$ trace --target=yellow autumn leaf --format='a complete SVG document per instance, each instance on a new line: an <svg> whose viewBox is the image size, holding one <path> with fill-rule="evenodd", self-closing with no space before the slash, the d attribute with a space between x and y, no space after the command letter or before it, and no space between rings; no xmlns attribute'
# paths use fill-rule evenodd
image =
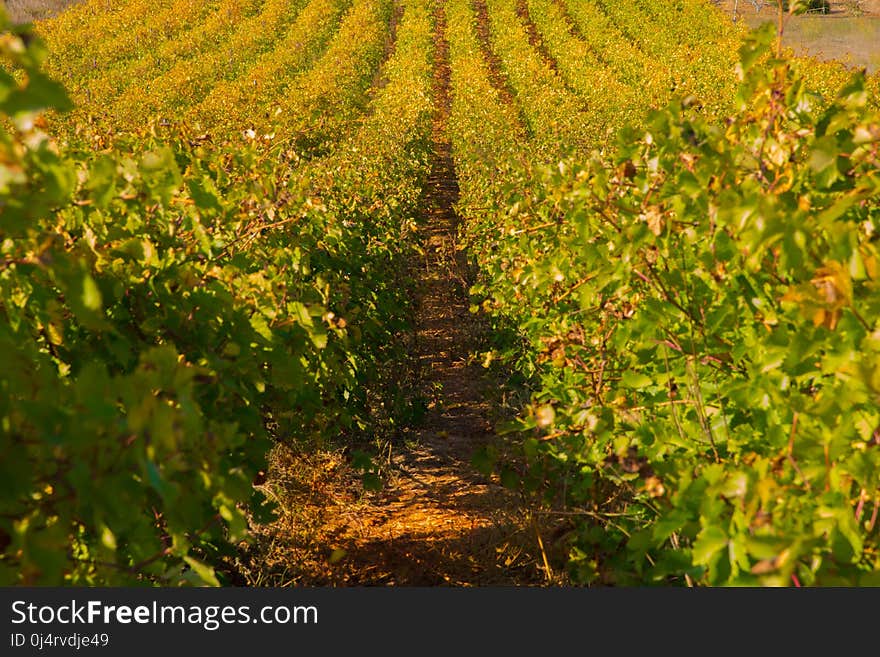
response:
<svg viewBox="0 0 880 657"><path fill-rule="evenodd" d="M838 261L829 261L817 270L811 282L816 288L821 299L832 309L839 309L852 305L852 282L848 267Z"/></svg>
<svg viewBox="0 0 880 657"><path fill-rule="evenodd" d="M809 283L790 287L780 301L797 303L803 315L810 318L815 326L824 326L830 330L835 330L844 308L851 306L853 293L851 276L848 267L838 261L828 261L815 271L815 274Z"/></svg>

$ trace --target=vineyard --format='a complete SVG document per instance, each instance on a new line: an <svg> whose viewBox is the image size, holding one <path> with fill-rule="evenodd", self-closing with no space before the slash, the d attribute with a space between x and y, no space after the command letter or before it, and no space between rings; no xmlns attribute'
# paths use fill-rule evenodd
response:
<svg viewBox="0 0 880 657"><path fill-rule="evenodd" d="M34 26L13 25L0 16L0 585L479 584L880 586L880 78L792 54L778 45L775 24L749 32L703 0L85 0Z"/></svg>

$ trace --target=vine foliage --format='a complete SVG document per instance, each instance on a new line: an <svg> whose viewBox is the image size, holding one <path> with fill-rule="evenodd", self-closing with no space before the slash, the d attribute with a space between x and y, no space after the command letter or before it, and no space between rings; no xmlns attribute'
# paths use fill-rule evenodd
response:
<svg viewBox="0 0 880 657"><path fill-rule="evenodd" d="M523 481L565 506L565 515L577 519L571 566L578 580L621 584L679 582L710 584L877 584L880 483L880 263L877 243L880 217L880 116L870 105L863 74L857 72L830 103L812 93L788 61L774 58L772 25L751 36L742 49L735 111L720 123L705 118L695 97L682 98L650 116L644 129L623 131L610 164L602 157L586 163L570 160L543 172L535 183L509 191L506 221L518 226L484 244L485 276L473 292L486 298L482 305L516 326L524 341L508 352L537 383L532 403L509 430L524 431L531 466Z"/></svg>

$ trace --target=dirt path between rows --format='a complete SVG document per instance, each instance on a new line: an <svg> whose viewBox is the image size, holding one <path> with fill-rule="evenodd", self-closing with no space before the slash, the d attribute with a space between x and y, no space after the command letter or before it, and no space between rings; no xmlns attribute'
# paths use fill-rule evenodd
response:
<svg viewBox="0 0 880 657"><path fill-rule="evenodd" d="M433 146L432 166L422 201L421 239L424 255L412 265L416 286L415 334L411 342L418 390L412 392L427 400L426 417L404 431L386 464L385 481L381 491L363 494L342 457L331 454L306 456L280 453L275 456L278 473L293 472L287 483L277 474L279 486L287 486L295 496L290 513L266 530L258 565L247 578L252 585L375 585L436 586L540 585L554 581L557 575L545 560L541 529L518 494L501 486L495 477L482 476L470 463L474 451L497 440L490 415L490 383L481 364L472 357L479 347L481 323L469 310L467 260L456 241L459 218L455 211L458 187L447 130L451 98L445 15L439 0L436 11Z"/></svg>
<svg viewBox="0 0 880 657"><path fill-rule="evenodd" d="M531 553L536 538L525 511L514 494L476 472L469 462L474 450L494 440L486 396L488 383L479 364L469 358L477 346L479 327L468 306L466 260L455 241L459 221L454 209L459 193L446 127L450 103L448 56L443 11L438 9L434 93L438 104L433 129L434 150L432 168L423 198L422 245L426 255L415 271L418 281L415 350L423 395L429 400L426 417L410 433L407 442L392 459L394 479L375 499L339 519L347 524L338 541L345 551L347 582L362 584L431 585L478 585L539 583L542 576Z"/></svg>

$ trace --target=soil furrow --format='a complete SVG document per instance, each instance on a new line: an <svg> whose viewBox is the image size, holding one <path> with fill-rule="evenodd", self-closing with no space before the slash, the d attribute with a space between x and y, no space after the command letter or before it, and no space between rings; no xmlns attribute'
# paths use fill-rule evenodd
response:
<svg viewBox="0 0 880 657"><path fill-rule="evenodd" d="M516 11L526 29L530 44L540 55L549 68L558 74L559 72L556 60L545 45L538 29L531 16L527 2L527 0L517 0Z"/></svg>
<svg viewBox="0 0 880 657"><path fill-rule="evenodd" d="M382 59L375 72L373 79L367 92L366 97L371 101L375 98L379 91L387 85L388 80L385 74L387 62L394 56L397 45L397 30L404 13L404 6L397 0L394 4L390 20ZM364 114L368 117L374 111L371 103Z"/></svg>
<svg viewBox="0 0 880 657"><path fill-rule="evenodd" d="M553 0L559 9L567 27L572 35L580 40L585 41L584 35L579 26L571 15L567 6L565 0Z"/></svg>
<svg viewBox="0 0 880 657"><path fill-rule="evenodd" d="M515 495L474 470L469 461L474 450L494 440L486 397L487 382L480 365L469 358L479 340L479 325L469 310L466 258L456 245L458 185L446 128L450 107L450 75L444 13L439 4L435 14L435 115L433 129L433 160L423 199L422 236L423 260L414 267L417 284L415 356L420 379L420 394L428 399L426 417L409 431L408 439L391 460L396 476L369 504L353 511L349 526L339 539L346 553L347 583L409 585L476 585L537 583L541 581L526 512Z"/></svg>
<svg viewBox="0 0 880 657"><path fill-rule="evenodd" d="M472 467L473 452L496 441L489 399L492 385L474 354L479 350L482 331L480 320L470 312L468 262L457 241L459 218L455 211L459 190L447 128L451 105L450 69L443 0L438 0L435 9L434 116L433 120L431 169L423 192L418 230L422 253L409 265L414 284L414 330L409 345L416 382L412 395L425 401L425 416L402 430L384 458L382 490L364 493L339 455L316 455L313 459L281 449L276 455L274 480L286 490L288 514L265 533L261 551L255 552L249 578L255 584L437 586L536 585L548 582L531 512L518 495Z"/></svg>
<svg viewBox="0 0 880 657"><path fill-rule="evenodd" d="M516 99L516 95L503 69L502 62L492 47L491 32L487 6L485 0L474 0L472 5L476 16L476 31L483 59L487 67L490 82L504 103L516 109L516 115L519 125L531 136L531 127L521 107Z"/></svg>

